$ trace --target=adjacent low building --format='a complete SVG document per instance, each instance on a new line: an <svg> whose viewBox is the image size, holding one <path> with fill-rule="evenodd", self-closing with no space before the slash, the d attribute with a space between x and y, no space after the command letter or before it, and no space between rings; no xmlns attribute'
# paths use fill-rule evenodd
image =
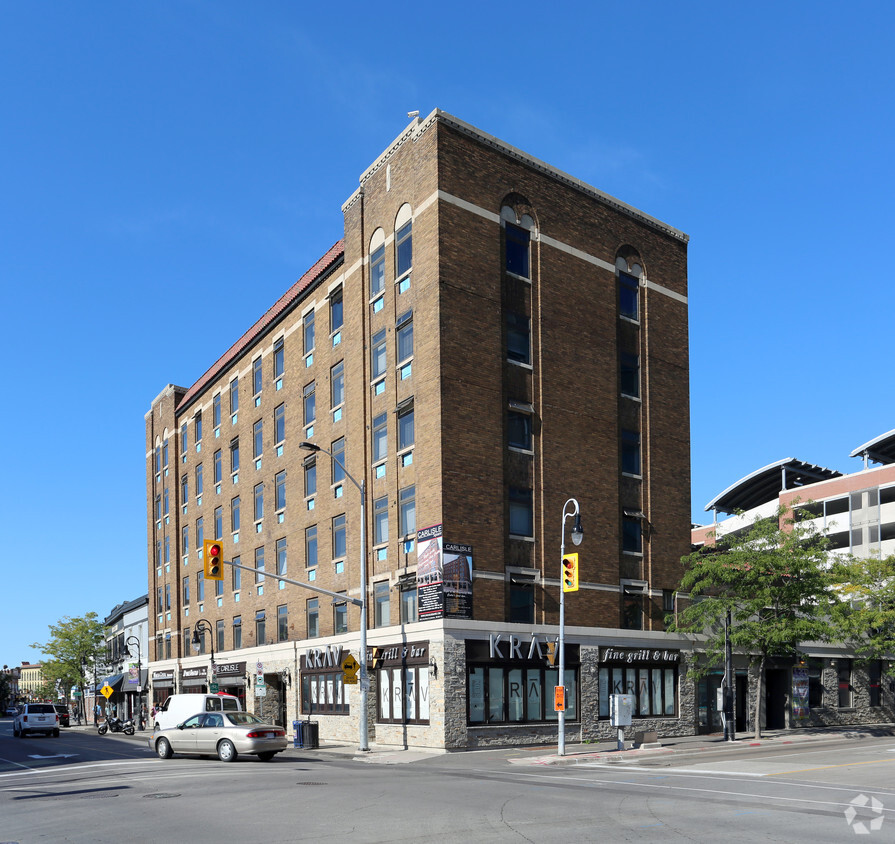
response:
<svg viewBox="0 0 895 844"><path fill-rule="evenodd" d="M98 678L96 688L97 696L87 702L89 708L98 700L103 708L110 706L116 708L120 717L138 719L141 706L145 701L148 677L149 644L148 631L148 595L143 595L135 599L117 605L104 620L106 635L105 677ZM105 702L98 692L106 686L113 692Z"/></svg>
<svg viewBox="0 0 895 844"><path fill-rule="evenodd" d="M696 724L696 688L683 677L692 642L663 630L689 540L689 401L686 234L443 111L413 121L360 177L360 185L343 205L344 234L320 259L188 387L166 386L152 402L145 419L151 695L156 704L172 693L216 689L238 695L247 707L285 724L302 717L318 722L320 738L357 739L359 692L340 666L348 655L367 660L371 743L456 748L546 741L557 734L554 688L561 682L554 656L559 624L560 546L576 499L586 536L578 551L580 589L565 596L566 729L569 741L615 735L608 722L610 693L630 691L637 695L637 724L668 734L692 734ZM228 565L224 582L204 580L201 549L208 538L220 539ZM366 575L367 652L359 654L361 565Z"/></svg>
<svg viewBox="0 0 895 844"><path fill-rule="evenodd" d="M19 673L18 687L19 701L42 700L41 693L43 691L44 681L42 670L42 666L40 663L34 664L24 660L18 669Z"/></svg>
<svg viewBox="0 0 895 844"><path fill-rule="evenodd" d="M830 554L851 554L858 557L887 556L895 553L895 431L889 431L854 449L849 457L862 459L862 468L849 474L789 457L766 465L733 483L704 507L714 515L713 524L692 527L692 543L697 546L713 541L711 537L746 528L757 520L774 514L780 508L794 512L800 521L807 521L828 537ZM863 661L843 647L804 642L798 657L774 660L765 673L763 708L766 726L773 728L821 725L891 723L895 718L895 688L885 677L887 667L881 660ZM720 672L701 680L698 687L700 727L707 731L720 727L715 693L721 682ZM757 688L744 656L737 656L736 706L738 723L742 729L752 709L749 701Z"/></svg>

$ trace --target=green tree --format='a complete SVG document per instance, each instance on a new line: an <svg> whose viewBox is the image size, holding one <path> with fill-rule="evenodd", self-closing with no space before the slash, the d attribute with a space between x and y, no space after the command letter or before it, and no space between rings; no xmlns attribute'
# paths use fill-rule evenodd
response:
<svg viewBox="0 0 895 844"><path fill-rule="evenodd" d="M73 618L66 616L54 625L49 625L50 637L46 643L36 643L31 646L51 658L42 667L44 678L53 682L59 681L67 695L73 686L85 687L87 672L92 672L94 664L102 666L105 654L105 628L95 612L89 612L85 616Z"/></svg>
<svg viewBox="0 0 895 844"><path fill-rule="evenodd" d="M0 707L3 711L14 702L12 700L11 688L8 676L5 672L0 672ZM8 668L4 665L4 669Z"/></svg>
<svg viewBox="0 0 895 844"><path fill-rule="evenodd" d="M858 656L866 660L890 660L895 652L895 554L883 557L858 558L851 556L838 559L833 567L833 575L841 601L837 607L834 616L837 630L841 639L849 644ZM894 670L890 662L889 673Z"/></svg>
<svg viewBox="0 0 895 844"><path fill-rule="evenodd" d="M758 668L758 687L755 699L754 721L756 739L761 737L760 708L765 667L769 657L794 656L800 643L807 641L830 641L838 638L832 622L837 599L826 553L827 539L809 522L796 522L789 511L782 508L771 516L758 520L747 529L718 536L715 543L682 559L685 569L679 588L693 599L678 616L677 621L669 617L669 629L704 635L706 660L693 672L699 675L724 661L724 623L729 610L731 617L730 638L733 648L746 653Z"/></svg>

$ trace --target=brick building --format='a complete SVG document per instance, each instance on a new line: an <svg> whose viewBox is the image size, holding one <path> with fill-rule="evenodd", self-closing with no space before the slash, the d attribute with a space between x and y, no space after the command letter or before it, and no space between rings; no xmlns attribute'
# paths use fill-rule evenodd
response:
<svg viewBox="0 0 895 844"><path fill-rule="evenodd" d="M358 648L359 612L353 604L228 566L224 583L203 582L200 550L204 538L221 538L226 559L358 598L360 577L360 497L352 478L365 483L370 741L451 748L543 740L557 733L552 691L558 672L547 663L545 644L557 637L563 503L576 497L586 533L580 552L580 591L565 596L567 731L570 740L608 734L608 691L637 690L639 720L668 734L694 731L693 694L680 669L689 643L664 633L662 622L690 536L687 235L438 110L412 123L360 177L360 186L343 205L344 236L189 388L166 386L145 416L152 698L211 687L211 649L219 688L241 696L247 707L287 724L300 715L318 720L321 739L357 736L357 687L342 685L341 658ZM339 457L351 478L326 453L300 449L306 440Z"/></svg>

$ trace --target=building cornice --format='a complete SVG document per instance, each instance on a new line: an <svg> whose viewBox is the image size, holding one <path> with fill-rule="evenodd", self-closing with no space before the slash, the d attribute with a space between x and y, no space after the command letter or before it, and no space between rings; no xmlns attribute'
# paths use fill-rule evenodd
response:
<svg viewBox="0 0 895 844"><path fill-rule="evenodd" d="M425 118L415 118L386 149L360 176L360 186L342 206L343 214L362 196L365 182L383 166L387 164L395 154L405 143L418 139L429 127L439 122L537 171L582 193L647 226L683 243L688 243L689 235L663 222L507 143L471 125L448 113L436 108Z"/></svg>

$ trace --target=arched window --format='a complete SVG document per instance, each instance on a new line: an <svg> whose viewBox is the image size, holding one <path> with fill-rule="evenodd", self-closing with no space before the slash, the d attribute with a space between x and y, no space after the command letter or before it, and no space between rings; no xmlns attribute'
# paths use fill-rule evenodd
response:
<svg viewBox="0 0 895 844"><path fill-rule="evenodd" d="M524 203L515 202L511 205L506 203L502 206L500 215L505 231L505 268L507 272L526 279L530 279L530 247L531 233L535 228L534 217L519 205ZM526 202L523 207L528 207Z"/></svg>
<svg viewBox="0 0 895 844"><path fill-rule="evenodd" d="M623 247L618 252L615 264L618 272L619 284L619 312L620 316L636 321L640 319L639 298L640 280L644 274L638 253L631 247Z"/></svg>

